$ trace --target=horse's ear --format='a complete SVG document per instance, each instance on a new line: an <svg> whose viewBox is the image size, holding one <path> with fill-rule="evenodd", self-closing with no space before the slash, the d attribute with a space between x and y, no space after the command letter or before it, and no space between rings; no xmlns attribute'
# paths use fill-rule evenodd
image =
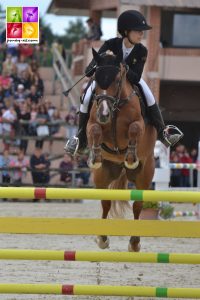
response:
<svg viewBox="0 0 200 300"><path fill-rule="evenodd" d="M92 47L92 51L93 57L94 59L97 64L99 63L101 58L97 51L93 48Z"/></svg>
<svg viewBox="0 0 200 300"><path fill-rule="evenodd" d="M121 50L120 53L119 51L116 57L116 63L119 64L121 63L123 59L123 54Z"/></svg>

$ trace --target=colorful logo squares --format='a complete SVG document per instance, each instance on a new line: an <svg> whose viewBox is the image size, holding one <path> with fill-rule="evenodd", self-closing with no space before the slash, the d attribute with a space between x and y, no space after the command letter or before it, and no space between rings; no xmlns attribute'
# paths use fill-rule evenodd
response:
<svg viewBox="0 0 200 300"><path fill-rule="evenodd" d="M39 11L38 7L32 7L29 6L25 7L7 7L6 12L6 22L7 22L6 26L7 30L6 35L6 42L9 43L39 43Z"/></svg>

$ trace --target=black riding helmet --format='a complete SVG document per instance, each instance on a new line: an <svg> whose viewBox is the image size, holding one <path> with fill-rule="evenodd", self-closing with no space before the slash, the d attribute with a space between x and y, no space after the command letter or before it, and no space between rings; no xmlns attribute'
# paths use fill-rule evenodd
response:
<svg viewBox="0 0 200 300"><path fill-rule="evenodd" d="M125 31L129 31L133 30L138 31L143 31L152 29L152 27L148 25L144 17L139 11L133 10L126 10L128 11L124 11L118 18L117 29L118 27L118 32L124 37L126 36Z"/></svg>

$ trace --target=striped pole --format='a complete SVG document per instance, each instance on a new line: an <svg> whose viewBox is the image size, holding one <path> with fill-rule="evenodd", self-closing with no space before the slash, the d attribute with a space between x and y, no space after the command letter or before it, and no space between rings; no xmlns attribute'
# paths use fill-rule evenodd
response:
<svg viewBox="0 0 200 300"><path fill-rule="evenodd" d="M123 252L111 252L89 251L77 251L45 250L40 250L18 249L0 249L0 259L13 260L47 260L70 261L79 261L102 262L127 262L142 263L163 263L186 264L200 264L200 254L180 253L145 253Z"/></svg>
<svg viewBox="0 0 200 300"><path fill-rule="evenodd" d="M198 163L199 164L195 163L169 163L169 168L172 169L193 169L191 170L196 169L200 169L200 164Z"/></svg>
<svg viewBox="0 0 200 300"><path fill-rule="evenodd" d="M123 236L137 236L160 237L200 238L200 227L197 221L169 221L147 220L136 220L114 219L77 219L55 218L37 218L31 217L27 218L23 217L0 217L0 233L5 233L38 234L54 234L59 235L63 234L68 235L100 235Z"/></svg>
<svg viewBox="0 0 200 300"><path fill-rule="evenodd" d="M160 287L138 286L108 286L86 285L71 285L49 284L5 284L1 283L0 286L0 294L45 294L68 295L81 295L116 296L129 296L146 297L150 297L185 298L200 299L200 288L170 288Z"/></svg>
<svg viewBox="0 0 200 300"><path fill-rule="evenodd" d="M200 191L172 191L132 190L120 190L98 189L78 189L56 188L44 188L10 187L0 187L0 198L27 199L47 199L51 200L62 199L80 199L103 200L115 200L130 201L128 200L137 201L142 201L146 202L151 201L156 202L165 201L169 202L190 203L200 203Z"/></svg>

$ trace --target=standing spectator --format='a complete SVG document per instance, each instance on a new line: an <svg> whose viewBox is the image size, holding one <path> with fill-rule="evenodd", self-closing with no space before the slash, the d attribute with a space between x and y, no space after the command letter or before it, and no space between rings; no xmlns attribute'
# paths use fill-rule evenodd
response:
<svg viewBox="0 0 200 300"><path fill-rule="evenodd" d="M29 105L25 102L26 103L23 103L19 112L18 118L19 122L22 121L29 122L31 118L30 109ZM24 123L26 124L21 123L23 124L20 124L20 134L23 136L28 136L29 134L29 123ZM28 144L28 140L23 140L23 138L20 142L20 149L23 150L23 151L25 155L27 150Z"/></svg>
<svg viewBox="0 0 200 300"><path fill-rule="evenodd" d="M192 148L192 150L190 152L190 156L192 160L193 163L197 163L198 156L198 152L196 148ZM197 176L198 172L197 174L197 169L194 169L193 172L193 187L197 187Z"/></svg>
<svg viewBox="0 0 200 300"><path fill-rule="evenodd" d="M16 72L16 66L13 62L12 60L12 56L11 54L7 54L6 59L3 63L3 66L2 75L6 77L9 77Z"/></svg>
<svg viewBox="0 0 200 300"><path fill-rule="evenodd" d="M43 137L49 135L49 132L48 125L44 125L50 120L48 113L44 104L40 104L38 108L38 111L36 117L36 121L38 125L37 130L37 135L42 137L41 138L41 139L36 141L36 147L38 147L42 148L44 142ZM44 129L48 131L40 135L38 129L42 124L43 128Z"/></svg>
<svg viewBox="0 0 200 300"><path fill-rule="evenodd" d="M11 175L13 183L20 186L21 185L23 180L26 176L27 172L27 168L29 167L29 162L27 158L25 158L24 153L23 151L19 151L17 158L13 159L12 158L9 165L11 168L15 168L12 171Z"/></svg>
<svg viewBox="0 0 200 300"><path fill-rule="evenodd" d="M35 148L34 154L31 156L30 161L31 172L32 176L33 184L36 185L41 185L46 184L47 179L46 174L47 166L47 162L44 155L43 156L41 148ZM35 202L39 200L37 199L32 200Z"/></svg>
<svg viewBox="0 0 200 300"><path fill-rule="evenodd" d="M10 155L9 157L9 152L6 148L3 152L3 155L0 156L0 168L2 169L0 173L1 173L2 186L3 185L9 185L10 181L11 181L10 172L7 168L9 168L9 167L11 160Z"/></svg>
<svg viewBox="0 0 200 300"><path fill-rule="evenodd" d="M88 26L88 32L86 36L86 39L90 41L93 41L100 40L101 36L102 36L102 32L99 24L98 24L91 18L90 18L86 20L86 22Z"/></svg>
<svg viewBox="0 0 200 300"><path fill-rule="evenodd" d="M9 149L11 142L9 138L15 137L14 136L14 123L17 119L17 115L15 110L13 106L11 106L3 113L2 117L3 127L2 125L3 133L4 137L5 135L4 145L5 149Z"/></svg>

